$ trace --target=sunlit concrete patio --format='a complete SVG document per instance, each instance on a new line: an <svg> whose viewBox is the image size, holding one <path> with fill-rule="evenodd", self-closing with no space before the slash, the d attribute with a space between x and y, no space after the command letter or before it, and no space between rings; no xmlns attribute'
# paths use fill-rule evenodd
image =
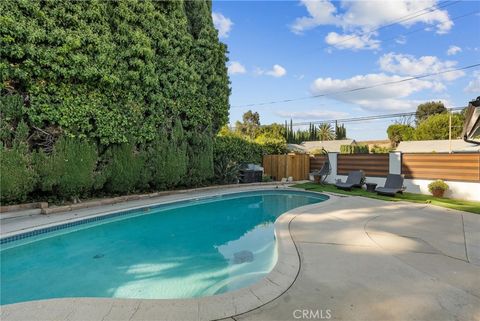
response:
<svg viewBox="0 0 480 321"><path fill-rule="evenodd" d="M357 197L343 197L327 206L312 209L297 216L291 223L291 231L300 253L302 263L298 278L287 292L276 300L254 311L233 318L236 320L293 320L317 315L337 320L480 320L480 215L443 209L437 207L407 203L392 203Z"/></svg>
<svg viewBox="0 0 480 321"><path fill-rule="evenodd" d="M228 312L226 320L288 320L311 319L358 320L480 320L480 215L429 206L402 202L393 203L364 198L337 195L323 204L309 206L294 212L287 227L294 242L300 258L298 273L289 287L274 298L267 300L260 298L256 306L248 311L239 313ZM87 300L76 299L69 308L61 302L43 303L24 303L7 306L2 309L2 320L50 320L54 314L56 320L184 320L217 319L218 311L210 311L206 314L199 310L182 309L182 300L155 307L154 300L150 303L132 299L133 305L124 304L127 300L110 303L105 301L102 310L95 312L98 306ZM218 301L218 310L230 305Z"/></svg>

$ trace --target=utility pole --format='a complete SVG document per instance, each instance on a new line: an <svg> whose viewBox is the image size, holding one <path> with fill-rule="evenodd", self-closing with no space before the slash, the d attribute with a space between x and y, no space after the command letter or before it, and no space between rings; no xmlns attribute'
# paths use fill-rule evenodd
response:
<svg viewBox="0 0 480 321"><path fill-rule="evenodd" d="M450 109L449 114L449 153L452 153L452 147L451 143L452 144L451 140L452 132L452 113Z"/></svg>

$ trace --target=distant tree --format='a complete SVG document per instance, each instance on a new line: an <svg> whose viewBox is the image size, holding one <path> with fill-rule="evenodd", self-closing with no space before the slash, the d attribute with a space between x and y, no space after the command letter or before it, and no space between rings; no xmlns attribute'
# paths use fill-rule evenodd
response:
<svg viewBox="0 0 480 321"><path fill-rule="evenodd" d="M429 117L420 123L415 130L414 137L415 140L434 140L449 139L449 114L437 114ZM461 136L461 131L462 133L464 119L463 115L459 114L452 114L452 139L455 139Z"/></svg>
<svg viewBox="0 0 480 321"><path fill-rule="evenodd" d="M343 124L339 126L336 125L335 130L335 140L341 140L346 139L346 129Z"/></svg>
<svg viewBox="0 0 480 321"><path fill-rule="evenodd" d="M256 137L263 136L266 138L277 139L283 140L286 141L285 136L286 132L285 127L281 125L276 123L273 123L269 125L265 125L261 127L260 128Z"/></svg>
<svg viewBox="0 0 480 321"><path fill-rule="evenodd" d="M325 123L324 123L320 125L318 129L318 138L323 141L328 140L332 140L335 138L335 134L333 129L332 128L331 124Z"/></svg>
<svg viewBox="0 0 480 321"><path fill-rule="evenodd" d="M427 118L432 115L438 114L445 113L447 110L444 105L441 101L436 102L434 101L430 101L432 102L428 102L418 105L416 112L416 120L417 124L418 124Z"/></svg>
<svg viewBox="0 0 480 321"><path fill-rule="evenodd" d="M412 126L408 125L396 124L391 124L387 129L388 138L393 146L397 146L401 141L404 141L413 140L413 138L415 130Z"/></svg>
<svg viewBox="0 0 480 321"><path fill-rule="evenodd" d="M254 139L258 133L258 132L260 125L260 117L258 113L259 112L253 112L250 110L244 113L242 118L243 122L237 121L236 124L236 132L249 137L252 139Z"/></svg>

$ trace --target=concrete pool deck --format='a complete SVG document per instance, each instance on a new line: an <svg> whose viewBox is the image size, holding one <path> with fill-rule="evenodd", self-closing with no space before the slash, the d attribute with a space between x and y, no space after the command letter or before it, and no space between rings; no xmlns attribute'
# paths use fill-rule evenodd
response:
<svg viewBox="0 0 480 321"><path fill-rule="evenodd" d="M253 303L241 299L242 292L249 301L253 297L243 290L231 292L232 295L209 297L198 299L211 302L207 305L190 305L189 300L158 300L92 299L86 298L37 301L1 306L1 320L198 320L219 319L220 314L226 316L225 320L288 320L311 319L360 320L480 320L480 215L445 209L423 204L385 202L361 197L340 197L288 212L276 226L277 234L289 233L280 237L293 239L294 243L285 242L284 247L297 253L298 267L295 263L295 255L287 254L289 264L276 275L285 284L276 284L265 280L252 286L255 294L264 292L265 297L257 296ZM86 215L71 212L49 216L24 218L2 222L2 236L37 225L51 224L55 221ZM100 212L98 208L84 210ZM188 197L198 197L198 193ZM241 189L228 189L235 192Z"/></svg>

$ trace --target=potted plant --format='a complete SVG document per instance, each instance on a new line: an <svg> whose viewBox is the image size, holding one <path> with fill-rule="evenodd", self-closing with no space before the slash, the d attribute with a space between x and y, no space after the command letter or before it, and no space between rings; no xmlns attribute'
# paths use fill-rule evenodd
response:
<svg viewBox="0 0 480 321"><path fill-rule="evenodd" d="M436 197L443 197L446 190L448 190L449 186L442 180L436 180L428 185L429 190L435 198Z"/></svg>

